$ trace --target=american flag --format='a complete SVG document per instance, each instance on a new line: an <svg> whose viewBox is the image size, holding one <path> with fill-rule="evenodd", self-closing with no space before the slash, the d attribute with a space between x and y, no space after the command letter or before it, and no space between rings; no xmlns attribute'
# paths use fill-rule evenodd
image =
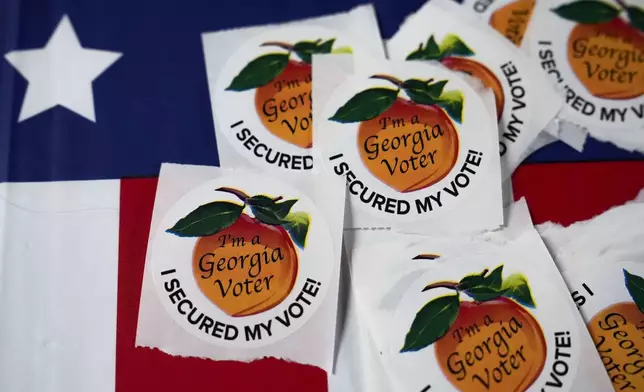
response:
<svg viewBox="0 0 644 392"><path fill-rule="evenodd" d="M162 162L219 165L200 34L235 27L280 22L343 11L359 4L353 0L333 0L322 2L249 0L242 2L195 0L189 2L110 0L79 1L65 0L3 0L0 4L0 45L4 58L0 67L0 192L3 235L0 241L0 392L47 391L60 392L145 391L327 391L327 375L320 369L269 359L247 364L175 357L153 350L134 346L143 264L158 172ZM549 219L566 222L588 218L604 209L631 199L644 184L642 157L590 139L582 155L558 143L535 153L531 161L632 160L624 163L536 165L522 167L514 177L517 196L527 196L537 222ZM384 38L391 37L404 17L418 8L423 0L380 0L375 2Z"/></svg>

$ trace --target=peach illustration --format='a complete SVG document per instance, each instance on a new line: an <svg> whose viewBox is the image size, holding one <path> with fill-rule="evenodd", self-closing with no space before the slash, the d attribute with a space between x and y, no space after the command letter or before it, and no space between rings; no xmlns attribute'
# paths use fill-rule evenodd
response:
<svg viewBox="0 0 644 392"><path fill-rule="evenodd" d="M501 118L505 102L505 97L502 85L494 73L489 70L486 66L473 59L467 58L475 55L474 51L467 46L459 37L453 34L448 34L438 46L432 34L425 44L421 43L418 48L407 56L407 60L431 60L438 61L446 67L453 70L466 73L480 80L483 84L494 92L497 112L497 121Z"/></svg>
<svg viewBox="0 0 644 392"><path fill-rule="evenodd" d="M535 6L535 0L518 0L507 4L493 12L490 18L489 22L492 27L511 41L517 46L520 46Z"/></svg>
<svg viewBox="0 0 644 392"><path fill-rule="evenodd" d="M313 54L334 53L351 53L351 48L345 47L333 49L334 39L325 40L319 39L314 41L301 41L294 44L278 41L265 42L260 46L280 48L279 52L265 54L256 58L246 65L232 81L227 90L232 91L242 91L255 90L255 107L256 113L264 126L270 133L287 142L302 148L310 148L312 144L311 58ZM292 54L298 56L293 59Z"/></svg>
<svg viewBox="0 0 644 392"><path fill-rule="evenodd" d="M526 308L535 307L526 276L517 273L503 278L503 265L496 267L489 275L487 269L480 273L466 276L458 282L442 281L431 283L423 288L423 292L439 288L453 290L455 294L439 296L426 303L417 313L407 333L401 353L417 352L433 344L436 359L443 374L456 389L463 392L488 391L525 391L536 381L546 364L547 345L540 323ZM422 259L435 260L436 254L416 255L415 260ZM468 295L474 301L461 301L460 294Z"/></svg>
<svg viewBox="0 0 644 392"><path fill-rule="evenodd" d="M262 195L250 196L238 189L222 187L216 190L232 194L242 201L242 205L226 201L215 201L199 206L166 231L177 236L197 238L191 258L191 269L196 282L202 293L223 312L234 317L248 316L264 312L282 303L291 292L297 279L299 263L298 253L294 245L304 249L310 221L309 215L303 212L290 212L297 199L286 200ZM247 206L255 217L252 217L243 211Z"/></svg>
<svg viewBox="0 0 644 392"><path fill-rule="evenodd" d="M213 235L199 238L193 252L193 273L200 289L211 301L227 314L233 316L246 316L263 312L276 306L286 298L294 286L298 270L298 256L290 236L283 227L264 223L243 213L231 226ZM252 238L258 236L262 243L252 244ZM234 243L232 239L244 239L243 242ZM230 239L222 246L222 237Z"/></svg>
<svg viewBox="0 0 644 392"><path fill-rule="evenodd" d="M574 73L590 94L600 98L615 100L628 100L641 96L644 92L644 10L636 5L628 5L622 0L617 1L619 7L597 0L582 0L561 5L552 11L559 16L576 24L569 35L567 43L567 54L569 63ZM629 19L629 23L619 15L624 11Z"/></svg>
<svg viewBox="0 0 644 392"><path fill-rule="evenodd" d="M358 93L339 109L331 120L342 123L359 123L357 135L357 146L361 160L372 175L391 188L402 193L415 191L429 187L444 178L452 169L456 163L459 152L459 135L454 123L462 120L463 98L459 91L442 91L448 81L442 81L411 79L403 81L392 76L378 74L370 78L384 80L399 88L395 90L386 88L372 88ZM399 91L404 91L409 98L399 97Z"/></svg>

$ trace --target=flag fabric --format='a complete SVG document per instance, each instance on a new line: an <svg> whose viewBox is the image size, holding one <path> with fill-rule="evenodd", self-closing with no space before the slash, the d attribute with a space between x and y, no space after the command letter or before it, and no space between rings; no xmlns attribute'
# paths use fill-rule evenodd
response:
<svg viewBox="0 0 644 392"><path fill-rule="evenodd" d="M4 223L1 242L2 256L0 260L0 391L88 391L103 392L114 391L116 327L116 306L119 206L119 180L103 180L90 182L52 182L0 184L0 219Z"/></svg>
<svg viewBox="0 0 644 392"><path fill-rule="evenodd" d="M343 11L361 3L357 0L334 0L326 2L265 1L225 2L198 0L181 3L166 0L154 2L119 0L98 0L87 3L64 0L5 0L0 3L0 46L4 58L0 67L0 181L37 181L98 179L157 175L161 162L170 162L214 165L218 162L200 33L236 27L279 22ZM556 142L533 155L540 161L565 161L621 159L643 159L642 155L628 153L609 144L591 140L581 154ZM374 2L384 39L391 37L406 16L419 8L423 0L379 0ZM48 45L61 25L68 24L73 33L59 34L61 45ZM56 74L45 73L45 69L69 71ZM89 88L68 90L83 85Z"/></svg>
<svg viewBox="0 0 644 392"><path fill-rule="evenodd" d="M67 0L3 0L0 4L0 201L3 234L0 241L0 391L92 392L253 390L274 391L326 391L326 375L319 369L269 359L247 364L174 357L155 350L134 347L142 269L157 177L161 162L218 165L218 159L201 40L201 33L243 26L280 22L344 11L360 3L356 0L333 0L324 2L262 1L227 2L200 0L186 2L162 1L98 0L87 2ZM536 215L561 220L580 219L584 211L596 212L629 199L635 186L644 187L641 162L624 162L612 164L555 166L537 165L520 168L515 177L516 196L526 195ZM574 161L604 159L642 159L641 155L626 153L609 144L590 141L581 155L557 142L544 148L529 158L533 161ZM424 0L376 0L375 5L384 39L392 36L405 16L419 8ZM562 204L549 215L545 202L582 199L587 200L574 206L574 214Z"/></svg>

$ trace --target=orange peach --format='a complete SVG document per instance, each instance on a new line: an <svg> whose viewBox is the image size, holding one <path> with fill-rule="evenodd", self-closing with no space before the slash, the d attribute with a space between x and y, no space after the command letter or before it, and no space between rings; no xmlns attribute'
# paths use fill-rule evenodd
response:
<svg viewBox="0 0 644 392"><path fill-rule="evenodd" d="M375 118L361 123L358 131L357 146L363 163L372 174L385 184L400 192L411 192L431 186L446 176L456 163L459 150L459 139L457 131L449 116L439 106L418 104L398 97L391 107Z"/></svg>
<svg viewBox="0 0 644 392"><path fill-rule="evenodd" d="M445 335L434 344L436 357L444 374L455 388L461 391L475 392L502 391L525 391L534 383L544 368L547 350L543 332L537 320L525 309L511 299L500 297L486 302L461 302L456 320Z"/></svg>
<svg viewBox="0 0 644 392"><path fill-rule="evenodd" d="M303 148L310 148L312 144L312 132L311 65L290 59L284 70L274 79L269 83L256 89L255 100L256 111L266 129L274 135L287 142Z"/></svg>
<svg viewBox="0 0 644 392"><path fill-rule="evenodd" d="M293 289L298 272L298 256L290 236L282 226L265 224L243 213L231 226L214 235L201 237L197 240L192 257L193 274L198 286L205 296L228 315L236 317L253 315L270 309L281 303Z"/></svg>

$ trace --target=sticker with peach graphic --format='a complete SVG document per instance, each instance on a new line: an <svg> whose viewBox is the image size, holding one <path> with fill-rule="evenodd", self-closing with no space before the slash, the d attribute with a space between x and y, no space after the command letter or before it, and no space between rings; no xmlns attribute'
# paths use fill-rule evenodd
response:
<svg viewBox="0 0 644 392"><path fill-rule="evenodd" d="M516 59L516 54L510 54L505 48L505 55L498 55L504 50L500 47L494 57L482 57L478 60L474 58L475 52L457 35L449 33L441 40L440 46L433 35L430 35L426 42L419 43L417 48L407 54L405 60L414 60L437 61L444 66L452 70L465 73L477 79L494 93L495 99L497 119L502 126L499 131L500 137L499 148L502 158L511 149L514 156L527 145L529 138L528 134L537 135L530 123L531 115L528 108L536 95L530 84L524 80L523 75L527 73L526 66ZM500 56L504 56L506 60L499 63ZM490 49L486 47L487 52L491 53ZM506 159L513 160L509 155ZM490 64L487 67L483 62Z"/></svg>
<svg viewBox="0 0 644 392"><path fill-rule="evenodd" d="M308 214L301 212L290 212L297 199L281 201L282 197L269 197L265 195L250 196L237 189L222 187L216 191L232 193L244 204L216 201L200 206L191 212L166 231L181 237L198 237L193 254L193 274L202 292L216 305L230 316L241 317L263 312L280 304L292 290L297 275L299 260L294 244L303 248L307 237L310 218ZM246 206L253 212L254 218L243 212Z"/></svg>
<svg viewBox="0 0 644 392"><path fill-rule="evenodd" d="M563 391L574 390L577 371L584 364L579 357L580 350L592 349L592 342L589 336L580 336L584 326L574 313L574 307L570 298L556 299L556 292L566 295L562 280L557 289L549 273L523 263L519 266L508 263L477 269L478 261L466 263L470 257L462 255L463 260L447 259L434 266L437 256L433 253L414 256L413 261L431 260L432 266L416 274L416 280L408 284L392 313L384 313L392 320L375 332L384 344L382 351L387 365L401 390L483 391Z"/></svg>
<svg viewBox="0 0 644 392"><path fill-rule="evenodd" d="M376 216L396 217L413 220L440 209L448 209L486 177L482 173L486 154L492 153L492 144L482 127L490 131L494 121L480 97L473 89L451 72L436 67L435 72L421 76L416 72L400 73L385 72L349 78L324 106L325 132L338 142L325 147L325 161L336 175L346 176L351 199Z"/></svg>
<svg viewBox="0 0 644 392"><path fill-rule="evenodd" d="M281 171L304 171L312 169L312 158L310 154L312 143L312 86L311 63L313 54L353 53L352 45L337 32L322 28L291 27L282 29L253 38L233 55L219 75L214 100L214 109L218 127L224 128L230 142L240 154L262 168L274 168Z"/></svg>
<svg viewBox="0 0 644 392"><path fill-rule="evenodd" d="M239 186L245 181L213 182L194 190L179 201L166 216L154 242L155 262L155 281L162 301L175 320L191 333L214 344L238 347L255 347L271 343L290 334L301 326L315 311L324 296L333 264L316 258L314 251L329 257L329 250L321 250L319 246L331 246L322 218L305 196L281 186L266 186L267 181L258 177L254 186ZM272 191L261 193L262 185Z"/></svg>
<svg viewBox="0 0 644 392"><path fill-rule="evenodd" d="M479 18L488 22L490 26L496 30L517 46L521 46L521 42L526 31L536 3L536 0L465 0L462 4Z"/></svg>
<svg viewBox="0 0 644 392"><path fill-rule="evenodd" d="M568 37L567 48L569 64L579 80L592 95L601 98L617 100L627 100L641 96L644 91L644 10L634 4L628 5L620 0L617 7L608 2L589 0L578 0L558 7L552 10L560 17L576 24ZM623 10L629 16L627 21L619 15Z"/></svg>
<svg viewBox="0 0 644 392"><path fill-rule="evenodd" d="M416 351L432 346L442 371L455 388L461 391L484 391L498 389L506 391L524 391L532 385L541 373L545 365L547 349L543 331L539 323L528 309L535 307L527 279L523 274L514 274L503 279L503 264L489 273L487 269L480 273L463 277L459 282L443 281L428 284L422 291L440 288L452 290L454 294L437 297L427 303L419 310L408 331L401 353ZM465 300L460 295L464 295L472 300Z"/></svg>
<svg viewBox="0 0 644 392"><path fill-rule="evenodd" d="M406 20L399 30L386 44L391 59L437 63L448 69L467 75L467 79L477 85L477 81L493 92L495 100L499 149L503 179L507 179L523 159L525 154L539 134L563 107L563 101L556 91L529 57L476 17L468 13L464 5L458 5L452 1L444 0L435 5L434 1L425 3L418 12ZM467 19L471 23L462 23Z"/></svg>
<svg viewBox="0 0 644 392"><path fill-rule="evenodd" d="M642 341L644 334L644 276L640 263L630 262L599 266L595 272L566 271L566 275L572 291L572 297L577 304L583 317L587 322L587 326L606 370L616 391L644 389L644 345Z"/></svg>
<svg viewBox="0 0 644 392"><path fill-rule="evenodd" d="M597 125L609 128L640 128L644 114L644 8L634 2L601 0L574 0L570 1L557 1L546 9L535 24L530 49L535 51L541 66L551 79L562 91L565 96L568 112L583 126Z"/></svg>
<svg viewBox="0 0 644 392"><path fill-rule="evenodd" d="M522 41L535 6L535 0L517 0L508 3L496 9L491 15L489 19L489 23L492 27L503 35L517 46L520 46Z"/></svg>
<svg viewBox="0 0 644 392"><path fill-rule="evenodd" d="M311 119L311 63L313 54L326 54L331 53L335 39L318 39L314 41L301 41L294 44L285 42L273 41L264 42L260 46L280 48L278 52L265 54L254 59L246 65L232 81L226 90L233 91L255 90L255 100L256 110L263 124L269 132L285 141L303 148L310 148L312 144Z"/></svg>
<svg viewBox="0 0 644 392"><path fill-rule="evenodd" d="M502 84L496 76L484 65L474 59L468 58L476 54L459 37L453 34L449 34L438 44L432 34L425 43L420 43L417 49L408 54L406 60L433 60L438 61L446 67L452 70L466 73L480 80L483 84L494 92L497 112L497 119L500 120L505 106L505 98Z"/></svg>
<svg viewBox="0 0 644 392"><path fill-rule="evenodd" d="M357 143L362 161L372 174L390 187L400 192L406 193L429 187L444 178L454 167L459 150L459 138L454 122L462 122L463 100L462 93L456 90L444 91L447 80L435 81L431 79L426 80L410 79L403 81L388 75L372 75L372 79L386 80L395 88L374 88L361 91L341 107L329 120L341 123L359 123ZM386 139L387 129L392 134L391 149L380 145L380 152L374 141L380 138ZM409 160L400 159L396 147L411 151ZM419 128L417 124L424 124L423 131L411 135L411 143L406 143L410 138L404 136L414 128ZM423 140L434 140L433 151L423 148ZM397 97L402 88L410 99ZM398 128L394 122L397 117L402 119ZM435 124L430 129L426 124ZM403 119L409 118L408 125Z"/></svg>

